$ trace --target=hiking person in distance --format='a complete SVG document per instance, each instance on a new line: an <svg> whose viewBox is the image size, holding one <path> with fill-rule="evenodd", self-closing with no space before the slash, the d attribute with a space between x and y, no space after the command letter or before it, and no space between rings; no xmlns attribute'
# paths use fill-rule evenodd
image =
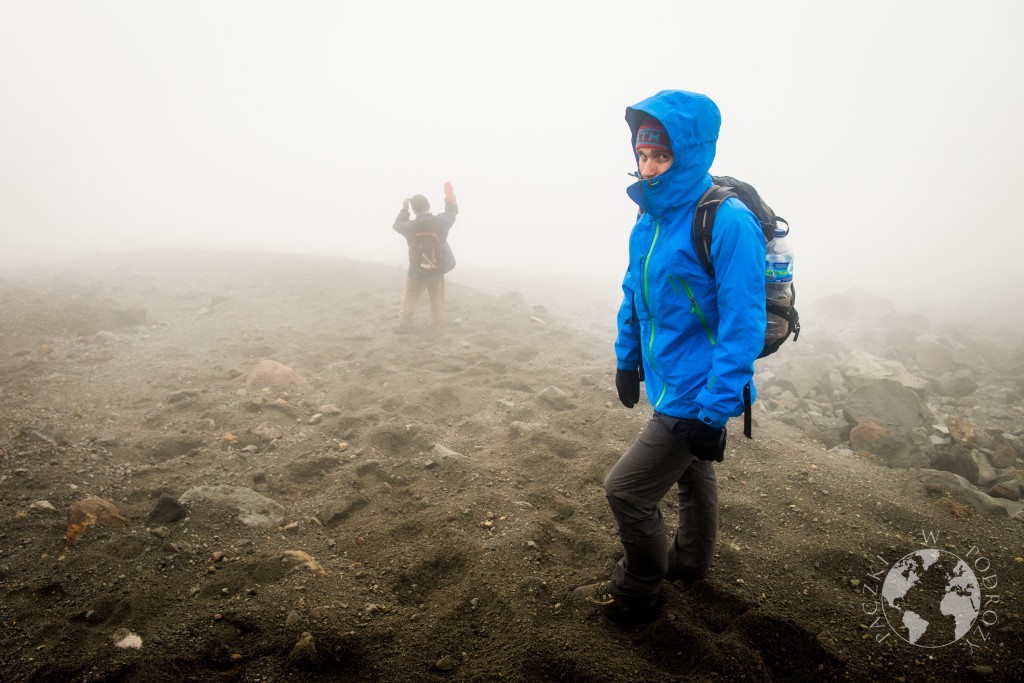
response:
<svg viewBox="0 0 1024 683"><path fill-rule="evenodd" d="M416 195L403 201L403 205L392 228L407 239L409 263L405 288L399 316L399 324L396 333L412 332L412 315L425 290L429 296L430 308L429 328L438 330L443 323L445 302L444 275L455 267L454 255L448 243L448 234L458 214L458 207L452 184L444 182L445 211L436 215L430 213L430 203L424 195ZM410 220L410 207L416 216Z"/></svg>
<svg viewBox="0 0 1024 683"><path fill-rule="evenodd" d="M624 297L618 316L616 387L620 401L629 409L639 402L642 381L654 414L638 436L612 468L604 481L605 494L617 523L624 554L612 570L610 579L576 588L572 595L606 607L611 615L642 618L657 616L661 580L680 581L687 585L702 578L712 564L717 534L718 501L714 462L723 462L727 420L744 412L743 388L752 383L754 361L763 347L765 328L765 241L757 218L736 198L728 198L718 209L711 245L713 277L702 267L691 239L693 216L700 197L713 185L710 172L722 118L716 104L706 96L684 91L663 91L625 110L637 163L636 181L626 191L641 210L629 237L629 262L623 285ZM680 514L674 538L669 542L658 502L676 485Z"/></svg>

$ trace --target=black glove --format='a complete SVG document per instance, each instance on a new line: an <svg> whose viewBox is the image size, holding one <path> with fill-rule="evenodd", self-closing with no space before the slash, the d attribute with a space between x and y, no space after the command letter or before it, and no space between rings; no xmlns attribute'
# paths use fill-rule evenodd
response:
<svg viewBox="0 0 1024 683"><path fill-rule="evenodd" d="M617 369L615 377L615 384L620 402L627 408L632 408L635 404L639 402L640 396L641 371Z"/></svg>
<svg viewBox="0 0 1024 683"><path fill-rule="evenodd" d="M703 424L698 424L689 435L688 444L690 451L696 458L702 461L710 461L723 462L727 436L726 427L716 428Z"/></svg>

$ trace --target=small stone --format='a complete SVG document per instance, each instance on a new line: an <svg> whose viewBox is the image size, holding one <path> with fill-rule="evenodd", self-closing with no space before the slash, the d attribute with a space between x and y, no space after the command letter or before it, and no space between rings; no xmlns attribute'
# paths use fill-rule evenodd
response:
<svg viewBox="0 0 1024 683"><path fill-rule="evenodd" d="M64 434L58 429L51 425L44 425L38 428L22 428L21 435L30 439L30 440L60 446L68 446L70 442Z"/></svg>
<svg viewBox="0 0 1024 683"><path fill-rule="evenodd" d="M566 392L559 388L554 386L548 386L537 394L535 399L557 410L567 410L576 408L570 397Z"/></svg>
<svg viewBox="0 0 1024 683"><path fill-rule="evenodd" d="M92 496L73 502L68 511L68 521L70 525L80 525L92 523L108 526L124 526L128 520L122 516L116 506L111 501Z"/></svg>
<svg viewBox="0 0 1024 683"><path fill-rule="evenodd" d="M154 504L147 516L146 520L148 524L159 525L168 524L180 520L187 516L187 511L184 505L178 500L172 496L166 493L162 493Z"/></svg>
<svg viewBox="0 0 1024 683"><path fill-rule="evenodd" d="M998 483L992 486L989 492L990 495L999 498L1016 501L1021 499L1022 495L1022 486L1016 479Z"/></svg>
<svg viewBox="0 0 1024 683"><path fill-rule="evenodd" d="M323 419L323 413L318 413L310 417L307 424L314 425L319 424Z"/></svg>
<svg viewBox="0 0 1024 683"><path fill-rule="evenodd" d="M141 649L143 642L141 637L134 633L122 628L114 632L113 637L115 643L115 647L122 649Z"/></svg>
<svg viewBox="0 0 1024 683"><path fill-rule="evenodd" d="M318 655L315 640L313 635L307 631L302 633L298 640L289 653L288 659L291 663L299 665L316 665L318 660Z"/></svg>
<svg viewBox="0 0 1024 683"><path fill-rule="evenodd" d="M446 672L452 671L456 668L457 664L456 660L450 655L445 655L435 662L435 666L439 671Z"/></svg>
<svg viewBox="0 0 1024 683"><path fill-rule="evenodd" d="M100 344L108 344L116 342L118 340L118 336L112 332L104 330L101 330L91 337L94 341Z"/></svg>

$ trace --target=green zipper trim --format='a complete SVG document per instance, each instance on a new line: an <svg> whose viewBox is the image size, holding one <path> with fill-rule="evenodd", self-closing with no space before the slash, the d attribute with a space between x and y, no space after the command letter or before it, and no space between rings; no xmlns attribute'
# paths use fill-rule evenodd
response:
<svg viewBox="0 0 1024 683"><path fill-rule="evenodd" d="M650 332L648 342L648 358L653 361L653 345L655 333L655 328L654 319L649 302L649 282L648 275L650 258L660 233L660 223L655 219L655 233L644 261L642 277L642 290L645 306L647 309L650 320ZM652 368L654 366L652 361Z"/></svg>
<svg viewBox="0 0 1024 683"><path fill-rule="evenodd" d="M697 302L696 298L686 281L682 277L669 275L670 283L673 282L673 277L677 278L684 289L691 303L691 314L696 313L701 321L711 344L715 345L716 341L712 331ZM673 284L673 289L677 290Z"/></svg>
<svg viewBox="0 0 1024 683"><path fill-rule="evenodd" d="M660 233L660 222L655 219L655 233L644 261L642 277L642 293L644 298L644 302L648 312L650 323L650 332L648 340L648 350L647 357L652 368L662 381L662 386L660 394L654 403L653 407L657 410L666 393L667 386L660 374L655 364L653 350L655 331L655 327L654 316L651 311L648 294L649 285L648 272L650 257L653 252Z"/></svg>

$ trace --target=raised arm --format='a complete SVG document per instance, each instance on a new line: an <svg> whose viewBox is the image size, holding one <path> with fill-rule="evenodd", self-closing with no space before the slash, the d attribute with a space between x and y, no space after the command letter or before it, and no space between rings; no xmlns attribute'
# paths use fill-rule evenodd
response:
<svg viewBox="0 0 1024 683"><path fill-rule="evenodd" d="M412 237L415 231L415 227L410 219L409 207L410 199L403 199L403 205L393 225L393 229L397 232L408 238Z"/></svg>

